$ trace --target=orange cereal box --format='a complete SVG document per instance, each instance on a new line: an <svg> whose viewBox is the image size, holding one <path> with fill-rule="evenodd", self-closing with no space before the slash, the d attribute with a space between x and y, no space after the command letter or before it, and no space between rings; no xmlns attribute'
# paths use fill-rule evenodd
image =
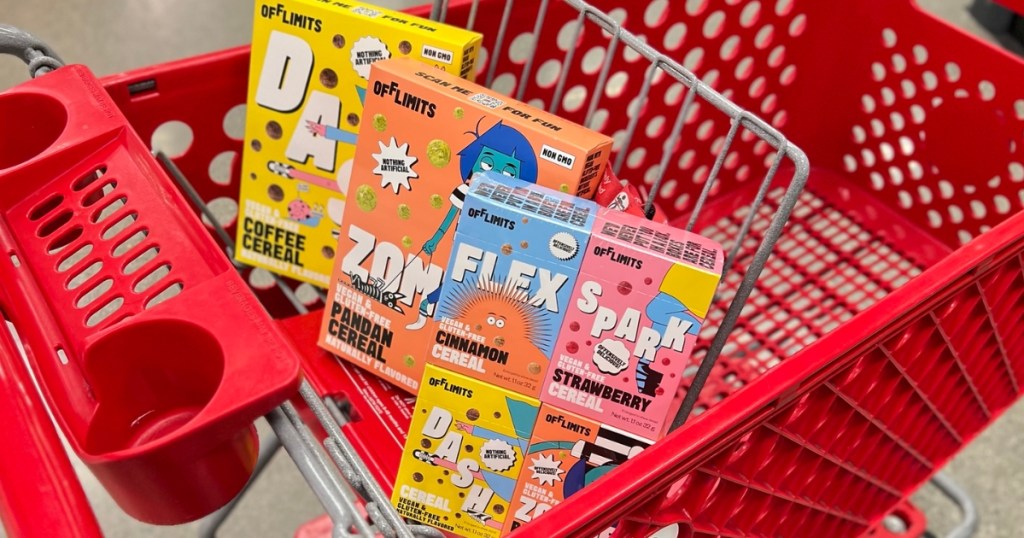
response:
<svg viewBox="0 0 1024 538"><path fill-rule="evenodd" d="M517 480L524 465L527 445L537 417L539 401L428 365L425 369L422 388L417 401L394 489L392 500L401 516L466 537L497 538L510 519L510 505Z"/></svg>
<svg viewBox="0 0 1024 538"><path fill-rule="evenodd" d="M523 470L517 483L509 517L505 522L505 533L510 532L534 519L634 456L652 444L650 440L632 435L547 404L542 404L526 453Z"/></svg>
<svg viewBox="0 0 1024 538"><path fill-rule="evenodd" d="M373 121L373 116L364 113L363 106L372 63L394 57L412 58L424 68L472 78L482 36L477 33L351 0L257 0L255 9L240 192L236 260L326 288L333 268L359 126Z"/></svg>
<svg viewBox="0 0 1024 538"><path fill-rule="evenodd" d="M605 168L612 141L605 136L446 73L403 59L390 59L373 65L340 235L319 342L322 347L413 392L417 392L426 359L437 333L434 318L452 247L456 224L474 174L488 171L588 198Z"/></svg>

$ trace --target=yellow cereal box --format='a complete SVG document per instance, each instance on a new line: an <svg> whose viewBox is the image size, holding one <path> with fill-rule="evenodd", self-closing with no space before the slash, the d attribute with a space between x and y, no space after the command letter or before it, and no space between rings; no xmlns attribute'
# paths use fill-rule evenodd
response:
<svg viewBox="0 0 1024 538"><path fill-rule="evenodd" d="M472 78L481 38L479 34L361 3L320 0L284 0L272 2L256 1L253 35L236 255L237 260L326 288L333 265L352 166L356 135L361 124L377 122L363 116L363 104L372 63L394 57L414 58L423 69Z"/></svg>
<svg viewBox="0 0 1024 538"><path fill-rule="evenodd" d="M434 319L455 235L455 225L474 176L487 171L588 198L604 170L612 142L610 138L450 75L407 60L394 59L374 64L364 115L374 120L361 126L349 194L353 202L344 215L327 307L319 341L322 347L416 393L425 362L438 336ZM511 253L512 244L500 246L502 253Z"/></svg>
<svg viewBox="0 0 1024 538"><path fill-rule="evenodd" d="M466 537L497 538L510 517L510 506L539 408L539 401L429 365L425 369L424 377L395 485L392 501L402 516Z"/></svg>

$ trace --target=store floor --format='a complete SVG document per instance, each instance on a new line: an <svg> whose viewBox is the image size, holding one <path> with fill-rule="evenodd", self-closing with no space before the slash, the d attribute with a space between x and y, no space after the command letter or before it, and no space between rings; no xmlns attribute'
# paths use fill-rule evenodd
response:
<svg viewBox="0 0 1024 538"><path fill-rule="evenodd" d="M26 28L51 43L68 61L89 64L95 72L102 75L246 43L250 35L252 2L248 0L225 0L214 2L199 0L142 0L124 1L102 0L0 0L0 21ZM1018 508L1024 500L1024 462L1014 455L1024 441L1024 406L1017 405L949 465L948 472L963 485L979 505L982 521L979 538L1019 537L1024 529L1024 511ZM316 500L286 455L279 454L241 503L239 508L223 529L221 536L290 536L297 526L321 513ZM91 475L83 470L83 481L108 537L146 536L171 537L195 535L197 524L161 529L139 524L122 514ZM967 12L968 0L921 0L922 4L929 10L989 40L994 41ZM914 500L928 514L934 529L940 532L950 529L958 520L954 508L927 486ZM0 57L0 90L24 79L24 68L14 58ZM398 0L385 4L412 4ZM18 495L7 490L2 495Z"/></svg>

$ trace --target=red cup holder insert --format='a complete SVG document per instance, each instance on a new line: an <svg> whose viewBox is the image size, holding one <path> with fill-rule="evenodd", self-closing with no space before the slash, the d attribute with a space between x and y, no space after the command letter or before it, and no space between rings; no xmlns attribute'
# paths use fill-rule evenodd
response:
<svg viewBox="0 0 1024 538"><path fill-rule="evenodd" d="M223 376L224 358L220 345L212 335L200 326L182 320L153 320L123 326L94 343L85 353L86 369L99 405L88 432L85 450L95 455L137 447L157 440L175 431L198 415L215 394Z"/></svg>
<svg viewBox="0 0 1024 538"><path fill-rule="evenodd" d="M122 509L137 520L158 524L180 524L205 516L232 500L250 479L258 454L258 436L252 422L295 394L299 383L299 361L292 344L274 325L198 219L182 218L193 210L85 67L70 65L0 95L0 250L14 262L0 265L5 314L28 331L28 347L36 351L31 362L52 411L72 447ZM165 276L172 260L174 275ZM148 255L159 250L159 260Z"/></svg>
<svg viewBox="0 0 1024 538"><path fill-rule="evenodd" d="M49 148L62 134L68 122L67 110L58 100L45 95L30 93L13 93L0 96L0 170L12 167L27 161Z"/></svg>

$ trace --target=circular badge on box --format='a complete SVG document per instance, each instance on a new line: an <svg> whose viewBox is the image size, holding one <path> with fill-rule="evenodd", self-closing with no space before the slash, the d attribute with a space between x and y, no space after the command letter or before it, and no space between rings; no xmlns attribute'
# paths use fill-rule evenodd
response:
<svg viewBox="0 0 1024 538"><path fill-rule="evenodd" d="M549 250L554 257L562 261L567 261L575 257L579 251L579 244L577 240L573 235L566 232L558 232L552 236L549 242Z"/></svg>

